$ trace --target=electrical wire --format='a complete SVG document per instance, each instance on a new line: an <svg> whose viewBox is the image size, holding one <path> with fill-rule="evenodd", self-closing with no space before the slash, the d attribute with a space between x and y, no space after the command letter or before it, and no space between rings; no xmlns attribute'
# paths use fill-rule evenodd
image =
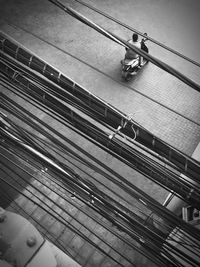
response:
<svg viewBox="0 0 200 267"><path fill-rule="evenodd" d="M116 231L113 231L111 227L101 221L96 217L90 214L85 210L77 205L76 204L65 197L66 193L64 191L60 191L61 188L69 193L71 193L71 191L69 190L61 184L58 180L51 178L51 176L47 177L52 186L53 185L52 182L55 183L55 186L59 185L59 190L58 192L52 189L52 187L48 186L46 182L41 181L41 179L37 178L32 174L31 174L20 167L21 170L26 172L29 176L31 176L42 185L50 190L55 193L70 204L74 206L83 213L87 215L87 216L91 218L106 229L110 231L111 233L115 235L120 239L124 241L124 242L138 251L141 252L141 249L138 249L138 247L131 243L127 240L122 237L124 236L120 236ZM85 204L90 206L88 202L86 201L85 201L77 195L74 196L77 198ZM16 165L16 163L12 161L7 158L7 160L9 160L9 162L15 165ZM43 172L43 179L44 177L46 178Z"/></svg>
<svg viewBox="0 0 200 267"><path fill-rule="evenodd" d="M49 128L43 121L38 120L38 118L33 116L33 114L31 114L27 111L24 111L27 116L27 114L32 117L33 117L34 120L36 120L43 125L56 134L65 141L66 141L75 148L82 153L88 157L92 160L96 161L95 162L114 175L114 177L118 177L119 179L125 183L126 183L126 179L125 181L120 175L109 168L104 164L103 164L95 159L94 157L91 157L91 155L87 153L86 152L71 141L65 137L64 136L60 136L58 132L55 132L53 128ZM36 125L30 124L30 122L26 120L22 114L23 113L19 113L18 115L18 111L16 109L12 111L12 114L23 120L27 125L29 125L35 129L37 128L37 130L42 134L48 138L50 138L52 142L53 142L52 145L54 144L58 144L57 139L53 139L48 135L43 132L36 127ZM108 177L108 175L107 174L103 172L103 176L104 176L115 184L117 185L127 192L128 194L133 195L133 192L128 192L131 190L129 190L123 186L122 187L122 183L117 181L117 180L112 177ZM81 157L81 161L84 161L88 167L88 163L90 166L94 171L102 174L102 172L93 165L91 167L91 163L87 162L82 158ZM59 146L62 146L62 150L65 154L68 149L63 143ZM7 106L8 106L8 110L10 111L13 103L16 107L16 103L9 102ZM76 154L73 153L73 155L74 155L80 159L80 157ZM137 200L140 201L140 197L137 197ZM4 99L4 109L5 107L5 97ZM71 153L72 153L71 149L70 152ZM141 209L140 212L141 213L142 213ZM137 208L138 210L138 207L134 207ZM144 203L142 202L141 202L142 204Z"/></svg>
<svg viewBox="0 0 200 267"><path fill-rule="evenodd" d="M20 29L26 32L49 45L55 48L65 54L67 54L72 57L81 62L84 64L88 65L91 68L105 75L114 81L122 86L128 87L129 89L133 90L143 97L164 108L168 110L173 113L174 113L187 120L199 126L200 126L200 123L196 121L195 121L191 118L189 118L183 114L167 106L151 97L146 95L139 90L136 89L127 85L127 84L125 85L121 82L115 79L106 73L103 72L93 66L77 57L62 49L46 40L35 34L25 29L10 22L6 21L8 25L9 25L15 28L16 29ZM136 121L135 123L137 123Z"/></svg>
<svg viewBox="0 0 200 267"><path fill-rule="evenodd" d="M54 138L53 142L57 142L56 141ZM22 115L20 115L18 116L22 118ZM9 108L11 104L9 102ZM116 172L114 175L117 176ZM16 114L16 110L14 113ZM4 100L4 102L5 102L5 101ZM26 123L27 123L27 122L26 121ZM69 143L69 140L68 141ZM74 145L74 144L73 143L73 145ZM83 152L83 151L82 150L82 152ZM88 155L87 154L87 156L88 156ZM105 168L105 165L104 166Z"/></svg>
<svg viewBox="0 0 200 267"><path fill-rule="evenodd" d="M75 256L68 250L66 246L63 246L61 242L60 242L54 238L53 237L51 233L48 229L44 227L44 225L37 220L28 212L19 205L12 197L8 192L6 193L0 186L1 193L4 197L6 199L11 203L7 209L6 207L6 210L12 212L17 210L17 213L22 216L29 220L30 222L33 221L33 223L36 227L37 229L39 226L40 231L42 231L42 234L46 239L51 241L65 253L73 259L75 260Z"/></svg>
<svg viewBox="0 0 200 267"><path fill-rule="evenodd" d="M88 125L84 125L87 127L88 127ZM74 119L73 118L73 120L74 120ZM88 130L87 131L88 133Z"/></svg>
<svg viewBox="0 0 200 267"><path fill-rule="evenodd" d="M134 248L137 249L139 251L140 251L141 254L141 251L137 248L137 246ZM39 193L43 193L38 189L37 190L41 192ZM35 187L31 185L33 187L35 188L33 189L37 189ZM56 204L55 203L57 202L51 201L54 202L55 206ZM62 195L59 196L62 196L63 200L64 199ZM30 173L28 174L32 176ZM58 191L57 194L59 195ZM120 254L119 251L118 254ZM16 181L18 181L17 179ZM25 170L24 169L24 171L25 171ZM26 172L27 172L27 171L26 170ZM54 190L54 192L55 192L55 191ZM34 195L35 195L35 194L34 193ZM50 200L50 199L49 198L49 200ZM75 219L75 218L74 217L74 219ZM84 227L85 227L85 226L84 225ZM87 228L87 227L86 226L86 228ZM104 242L105 242L105 241L104 240Z"/></svg>
<svg viewBox="0 0 200 267"><path fill-rule="evenodd" d="M52 149L53 143L49 144L51 143L48 143L40 138L41 141L45 143L44 144L49 146L49 148L51 147ZM183 241L181 242L177 242L177 243L186 244L186 242L184 243L183 240L184 242L184 237L180 236L182 235L177 236L177 235L175 236L179 238ZM134 208L137 208L139 210L140 214L146 215L142 212L143 211L134 205ZM94 180L104 186L108 189L104 184L97 180ZM116 191L115 194L116 196L117 194L119 198L123 199L123 196L118 195ZM85 172L84 170L80 170L82 171L89 176L90 176L90 174ZM159 221L153 220L153 222L159 224ZM199 246L190 245L192 246L190 247L192 247L195 248L193 247L199 248ZM70 161L64 157L63 156L64 160ZM108 190L112 191L113 194L114 192L111 188ZM71 162L72 164L78 168L76 165ZM39 137L35 136L36 139L39 139L37 138ZM94 177L91 178L95 179ZM164 227L167 228L167 226ZM56 151L58 150L53 150ZM131 204L130 202L129 204ZM161 224L160 225L161 227Z"/></svg>
<svg viewBox="0 0 200 267"><path fill-rule="evenodd" d="M190 158L186 155L182 155L185 157L186 161L186 162L183 169L181 170L184 172L186 172L185 171L187 168L187 162L188 160L192 162L195 162L195 164L198 164L197 161L193 160L195 159ZM176 150L175 154L177 154L177 151L179 153L181 152ZM154 138L153 142L155 142L155 136L152 138ZM169 146L168 144L166 148L169 149ZM163 143L162 141L162 145L165 145ZM174 149L174 148L170 148L171 149L175 150ZM151 142L150 145L151 146L152 146ZM185 173L186 174L188 175L188 173ZM174 158L173 156L172 158ZM151 148L152 150L152 147ZM163 151L162 152L163 154Z"/></svg>
<svg viewBox="0 0 200 267"><path fill-rule="evenodd" d="M196 266L195 264L194 266ZM183 242L183 244L184 244L184 243ZM166 253L167 253L167 252L166 251Z"/></svg>
<svg viewBox="0 0 200 267"><path fill-rule="evenodd" d="M52 3L61 9L66 13L77 19L85 24L90 27L94 29L106 37L119 44L125 47L127 47L131 49L135 52L140 55L147 60L151 62L160 68L166 71L180 80L184 83L188 85L199 92L200 92L200 86L196 83L178 71L177 69L173 68L167 64L149 54L145 52L141 49L136 47L125 40L124 40L115 34L110 32L102 27L96 24L79 13L71 8L65 6L60 2L56 0L47 0Z"/></svg>
<svg viewBox="0 0 200 267"><path fill-rule="evenodd" d="M132 27L124 23L123 23L119 20L96 8L91 5L80 0L72 0L79 3L84 6L85 6L99 14L100 14L105 17L113 21L127 29L128 29L136 33L145 38L146 38L146 35L143 35L145 34ZM165 49L166 50L167 50L174 54L197 66L200 67L200 63L197 62L189 58L175 50L167 46L162 43L159 42L148 35L148 40Z"/></svg>
<svg viewBox="0 0 200 267"><path fill-rule="evenodd" d="M77 116L77 114L75 115L75 112L73 112L74 115L72 115L78 117ZM87 127L89 127L89 124L87 122ZM50 97L50 95L48 95L48 99ZM74 116L73 121L74 121L75 117ZM46 96L47 98L47 94L46 92ZM62 113L61 109L60 112ZM15 79L17 78L16 76ZM47 101L46 103L48 103ZM72 114L72 110L71 113ZM19 77L19 74L18 75ZM48 100L48 101L49 101L50 100ZM54 101L55 101L55 100L54 99ZM65 108L66 110L66 107ZM69 109L69 108L68 107L68 109ZM91 128L90 129L91 131ZM88 130L87 131L88 133Z"/></svg>
<svg viewBox="0 0 200 267"><path fill-rule="evenodd" d="M67 103L76 108L77 108L86 114L94 119L98 122L107 127L110 129L111 129L111 127L105 123L100 120L98 116L96 116L91 112L87 112L89 111L83 108L78 105L74 104L73 99L71 100L68 99L72 97L72 96L67 93L68 95L68 96L63 98L63 95L59 94L59 88L56 89L56 95L55 95L53 90L51 90L50 86L46 85L45 86L38 80L34 76L30 76L30 73L26 73L26 70L25 73L32 79L36 82L38 82L46 92L50 91L54 95L58 97ZM141 148L145 151L161 160L168 164L168 166L170 166L174 168L176 168L176 166L170 162L165 160L165 158L159 156L154 153L151 152L151 150L147 150L144 146L142 148L141 146L138 142L134 142L134 146L135 145ZM123 137L130 142L133 142L133 138L132 140L128 140L131 139L124 135L119 132L118 135L122 136ZM131 127L134 133L134 140L137 136L137 134L132 125ZM49 87L45 89L46 86L48 86ZM24 74L24 72L22 73ZM177 168L178 170L178 167Z"/></svg>
<svg viewBox="0 0 200 267"><path fill-rule="evenodd" d="M25 190L32 194L32 195L42 203L42 205L28 196L24 193L22 192L10 183L5 180L6 179L0 178L3 182L7 184L14 189L38 206L49 214L53 217L58 221L59 221L75 233L84 239L89 243L95 247L100 251L110 258L115 262L121 265L122 266L121 264L105 251L101 248L99 247L85 235L77 230L75 226L70 222L66 220L63 216L54 209L54 211L53 212L57 215L52 215L54 214L50 212L51 207L41 199L28 188L26 186ZM91 231L89 228L72 215L66 210L61 206L58 205L57 202L52 199L46 195L45 194L46 200L47 198L49 202L50 200L54 205L58 207L64 212L70 216L76 221L83 226L89 231ZM33 189L38 191L41 194L43 194L42 191L35 187L34 185L30 184L30 185ZM103 242L106 242L102 238L95 233L93 231L93 235L94 235ZM106 243L106 245L113 249L116 252L115 248L112 248L112 246ZM120 256L124 257L121 253L117 251L117 253L121 255ZM135 266L137 265L135 265L126 258L127 262L128 261ZM19 181L15 180L17 184L20 184ZM48 212L47 211L44 207L44 206L49 209Z"/></svg>
<svg viewBox="0 0 200 267"><path fill-rule="evenodd" d="M146 198L145 202L151 203L149 204L152 205L152 199L151 202L148 202ZM132 186L132 184L129 185ZM155 203L154 204L155 206ZM166 218L167 218L167 217L166 216ZM168 217L168 219L169 219L169 218Z"/></svg>

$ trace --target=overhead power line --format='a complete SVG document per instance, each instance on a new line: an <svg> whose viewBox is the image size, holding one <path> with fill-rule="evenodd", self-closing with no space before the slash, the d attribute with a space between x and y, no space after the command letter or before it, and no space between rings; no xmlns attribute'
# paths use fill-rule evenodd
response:
<svg viewBox="0 0 200 267"><path fill-rule="evenodd" d="M102 148L132 167L142 173L150 179L164 187L172 190L184 199L195 206L199 206L199 192L198 188L179 178L178 175L172 172L146 156L141 152L137 151L121 141L115 138L111 140L107 137L110 135L97 126L80 116L70 108L66 106L59 100L50 93L43 91L42 86L39 86L29 78L15 70L7 64L1 62L0 66L3 73L17 85L21 88L22 92L26 94L28 97L32 97L34 101L38 101L42 105L44 105L58 114L65 120L66 120L81 132L84 133L84 136L100 147Z"/></svg>
<svg viewBox="0 0 200 267"><path fill-rule="evenodd" d="M150 251L157 253L160 245L160 242L164 242L163 237L161 237L155 232L150 229L146 228L143 224L139 223L135 220L131 219L129 215L120 210L115 206L112 205L112 203L107 202L106 198L102 198L100 195L96 194L94 190L91 193L95 196L93 206L102 209L103 213L109 211L109 215L114 221L118 226L128 233L131 237L136 238L137 241L141 243L145 248L150 249ZM69 173L70 177L70 182L68 179L68 187L77 192L79 196L88 199L88 193L86 190L82 182L82 189L78 184L78 180L74 180L73 175ZM182 252L171 244L165 243L165 249L163 249L163 253L168 257L170 251L184 258L186 257L187 260L192 262L192 259L188 259L190 258ZM46 162L50 170L52 170L54 174L58 175L58 177L65 181L67 177L63 177L58 168L57 170L53 168ZM4 140L3 146L10 146L14 142L18 146L16 142L17 138L13 134L14 139L10 138L12 139L11 144L7 137ZM140 236L141 232L145 239L145 243L139 238L138 233ZM38 153L39 152L35 151L36 155L34 157L36 160L38 157ZM20 145L22 147L24 142L21 138ZM114 214L117 218L113 217L113 211L115 210ZM125 226L127 222L127 219L131 221ZM153 239L153 246L150 245ZM189 232L193 230L188 228ZM91 190L88 186L87 190ZM161 256L160 261L163 258ZM175 267L176 265L171 264ZM6 181L3 179L4 183ZM105 204L102 206L103 202ZM99 203L101 205L98 207ZM144 230L139 230L141 228ZM56 202L53 203L56 205ZM78 179L81 177L77 177ZM195 236L197 236L197 232ZM159 254L156 256L160 256Z"/></svg>
<svg viewBox="0 0 200 267"><path fill-rule="evenodd" d="M131 49L140 55L160 68L166 71L180 80L191 87L199 92L200 92L200 86L192 80L188 78L177 70L153 56L147 53L141 49L136 47L120 37L113 33L107 30L95 23L90 20L78 12L71 8L67 7L60 2L56 0L49 0L47 1L51 2L57 6L65 12L75 18L97 31L106 37L119 44L125 47L127 47Z"/></svg>
<svg viewBox="0 0 200 267"><path fill-rule="evenodd" d="M52 88L51 94L56 94L59 90L59 98L64 96L71 99L73 95L73 100L78 106L88 110L91 114L95 115L95 119L98 119L117 130L119 126L121 127L120 132L131 138L133 138L139 143L158 154L162 157L161 160L166 159L177 166L183 174L194 177L198 179L199 175L200 163L178 150L174 148L146 130L146 129L118 110L114 107L94 95L76 83L36 56L22 48L22 47L12 42L2 34L0 34L0 49L4 52L1 56L3 61L16 67L16 62L11 62L7 55L17 59L17 60L32 69L38 72L62 88L62 90L58 88L54 89ZM20 65L19 72L25 73L35 79L33 74ZM36 80L39 82L43 79L38 77ZM54 87L49 83L48 88Z"/></svg>
<svg viewBox="0 0 200 267"><path fill-rule="evenodd" d="M74 1L79 3L84 6L85 6L94 11L115 22L120 25L127 29L131 30L131 31L135 32L141 36L145 37L146 39L146 35L143 33L132 27L122 22L102 11L96 8L89 4L79 0L74 0ZM148 35L148 40L167 50L186 60L199 67L200 67L200 63L197 62L189 58L175 50L154 39Z"/></svg>

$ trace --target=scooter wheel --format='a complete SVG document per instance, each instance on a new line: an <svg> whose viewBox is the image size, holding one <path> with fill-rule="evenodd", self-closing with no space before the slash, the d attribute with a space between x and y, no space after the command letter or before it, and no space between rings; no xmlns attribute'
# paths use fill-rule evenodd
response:
<svg viewBox="0 0 200 267"><path fill-rule="evenodd" d="M130 80L130 76L128 72L122 72L122 78L126 81Z"/></svg>

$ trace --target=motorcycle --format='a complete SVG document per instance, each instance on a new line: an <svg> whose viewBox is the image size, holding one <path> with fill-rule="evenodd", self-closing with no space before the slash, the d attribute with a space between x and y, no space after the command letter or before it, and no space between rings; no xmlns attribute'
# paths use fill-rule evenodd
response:
<svg viewBox="0 0 200 267"><path fill-rule="evenodd" d="M149 61L143 58L142 59L141 66L139 66L139 55L137 58L133 59L126 59L126 58L121 61L122 67L122 78L127 81L131 79L134 75L136 75L138 70L146 64ZM148 54L149 50L145 43L148 38L146 37L141 39L141 49L146 52L147 52ZM145 36L147 36L147 33L144 33Z"/></svg>

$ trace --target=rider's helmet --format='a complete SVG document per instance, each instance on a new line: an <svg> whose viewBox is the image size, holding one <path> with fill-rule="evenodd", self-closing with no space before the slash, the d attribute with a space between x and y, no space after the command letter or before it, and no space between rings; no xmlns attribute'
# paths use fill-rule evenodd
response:
<svg viewBox="0 0 200 267"><path fill-rule="evenodd" d="M132 38L133 42L137 42L138 40L138 34L134 33L132 36Z"/></svg>

